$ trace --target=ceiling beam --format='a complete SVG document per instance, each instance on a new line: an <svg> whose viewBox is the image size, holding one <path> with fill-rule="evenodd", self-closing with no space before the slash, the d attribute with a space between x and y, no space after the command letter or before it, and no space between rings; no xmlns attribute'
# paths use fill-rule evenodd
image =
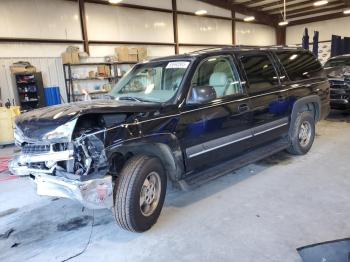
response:
<svg viewBox="0 0 350 262"><path fill-rule="evenodd" d="M249 1L237 3L240 4L247 6L260 3L263 2L267 1L265 0L251 0ZM235 0L234 3L236 2Z"/></svg>
<svg viewBox="0 0 350 262"><path fill-rule="evenodd" d="M342 10L341 10L337 13L336 13L324 15L317 16L309 18L294 21L290 21L288 26L299 25L309 23L316 22L333 19L345 17L347 15L344 15Z"/></svg>
<svg viewBox="0 0 350 262"><path fill-rule="evenodd" d="M230 10L232 10L232 9L236 12L241 13L245 15L252 16L254 16L256 20L257 21L261 23L273 26L276 26L277 22L277 20L275 16L268 15L268 14L261 11L259 11L254 8L250 8L245 6L246 5L236 3L232 3L232 0L201 0L199 1L203 2L216 6Z"/></svg>
<svg viewBox="0 0 350 262"><path fill-rule="evenodd" d="M267 8L274 7L280 5L281 5L280 7L276 7L275 9L279 8L283 8L284 2L285 1L282 0L278 1L266 4L259 6L259 8L264 9L262 8ZM300 2L292 4L288 3L288 1L286 1L286 4L287 8L292 6L295 5L303 5L308 4L311 2L308 0L303 0L303 2ZM269 11L274 9L272 9L264 11L267 12L271 12Z"/></svg>
<svg viewBox="0 0 350 262"><path fill-rule="evenodd" d="M339 3L330 4L325 6L317 7L313 8L307 7L302 8L288 11L288 16L291 15L293 15L308 11L309 12L322 12L329 11L329 9L339 8L343 8L345 6L343 3L339 2Z"/></svg>
<svg viewBox="0 0 350 262"><path fill-rule="evenodd" d="M302 2L300 3L296 3L288 5L287 4L287 13L290 12L295 11L293 10L298 10L298 7L300 7L299 9L305 8L305 5L309 5L308 8L317 8L315 7L314 7L312 2L306 2L308 3ZM264 11L270 13L274 13L282 10L284 8L282 7L278 7ZM335 1L331 2L326 6L328 6L332 4L338 4L343 2L343 0L337 0ZM288 9L291 8L293 8L296 7L296 9L292 10L289 11ZM323 6L321 7L326 7L324 6Z"/></svg>
<svg viewBox="0 0 350 262"><path fill-rule="evenodd" d="M300 11L298 12L289 12L288 19L293 18L301 17L309 15L317 14L325 12L334 11L338 11L344 7L346 7L343 5L341 6L331 7L315 10L310 10L310 8L307 8L303 10L305 12L300 13Z"/></svg>

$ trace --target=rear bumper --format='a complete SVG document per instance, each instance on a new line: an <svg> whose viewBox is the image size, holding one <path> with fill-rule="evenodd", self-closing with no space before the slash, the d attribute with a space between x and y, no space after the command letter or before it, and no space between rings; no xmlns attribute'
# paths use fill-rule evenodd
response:
<svg viewBox="0 0 350 262"><path fill-rule="evenodd" d="M113 185L111 176L107 176L103 178L84 181L77 181L55 176L44 174L36 174L32 176L37 187L37 194L47 196L67 198L78 201L84 206L91 209L96 209L111 208L113 205Z"/></svg>

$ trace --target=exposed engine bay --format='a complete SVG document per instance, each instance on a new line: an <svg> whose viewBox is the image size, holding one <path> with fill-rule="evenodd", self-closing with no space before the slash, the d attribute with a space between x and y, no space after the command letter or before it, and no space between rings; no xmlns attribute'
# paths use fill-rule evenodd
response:
<svg viewBox="0 0 350 262"><path fill-rule="evenodd" d="M16 145L21 148L21 154L16 157L10 164L10 169L14 174L22 176L30 176L37 184L37 188L38 194L53 196L73 198L78 200L86 206L93 208L112 207L113 176L109 173L110 169L105 147L107 130L114 129L117 133L118 125L126 119L127 114L98 114L94 115L88 114L71 120L64 125L64 129L61 133L62 126L57 127L56 129L42 135L44 139L36 141L26 137L23 131L17 126L15 131Z"/></svg>

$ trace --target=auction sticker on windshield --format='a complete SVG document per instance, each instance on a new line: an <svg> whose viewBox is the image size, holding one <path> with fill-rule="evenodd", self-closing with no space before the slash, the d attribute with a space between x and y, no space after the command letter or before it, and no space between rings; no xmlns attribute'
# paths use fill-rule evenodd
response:
<svg viewBox="0 0 350 262"><path fill-rule="evenodd" d="M182 61L178 62L169 62L167 66L166 67L167 69L171 69L186 68L189 66L190 62L185 61Z"/></svg>

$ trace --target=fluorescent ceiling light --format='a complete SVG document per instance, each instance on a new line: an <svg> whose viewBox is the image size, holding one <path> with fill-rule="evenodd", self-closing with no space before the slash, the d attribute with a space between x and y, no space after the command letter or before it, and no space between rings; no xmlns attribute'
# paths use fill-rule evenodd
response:
<svg viewBox="0 0 350 262"><path fill-rule="evenodd" d="M195 13L195 15L203 15L207 14L207 10L197 10Z"/></svg>
<svg viewBox="0 0 350 262"><path fill-rule="evenodd" d="M350 14L350 9L347 9L342 12L345 14Z"/></svg>
<svg viewBox="0 0 350 262"><path fill-rule="evenodd" d="M320 0L322 1L318 1L314 2L314 6L320 6L328 4L328 1L326 0Z"/></svg>
<svg viewBox="0 0 350 262"><path fill-rule="evenodd" d="M123 1L124 0L109 0L109 3L113 4L117 4Z"/></svg>
<svg viewBox="0 0 350 262"><path fill-rule="evenodd" d="M284 21L279 22L279 26L285 26L289 24L290 23L286 20Z"/></svg>
<svg viewBox="0 0 350 262"><path fill-rule="evenodd" d="M255 17L253 16L247 16L249 17L245 17L243 20L246 22L250 22L255 20Z"/></svg>

